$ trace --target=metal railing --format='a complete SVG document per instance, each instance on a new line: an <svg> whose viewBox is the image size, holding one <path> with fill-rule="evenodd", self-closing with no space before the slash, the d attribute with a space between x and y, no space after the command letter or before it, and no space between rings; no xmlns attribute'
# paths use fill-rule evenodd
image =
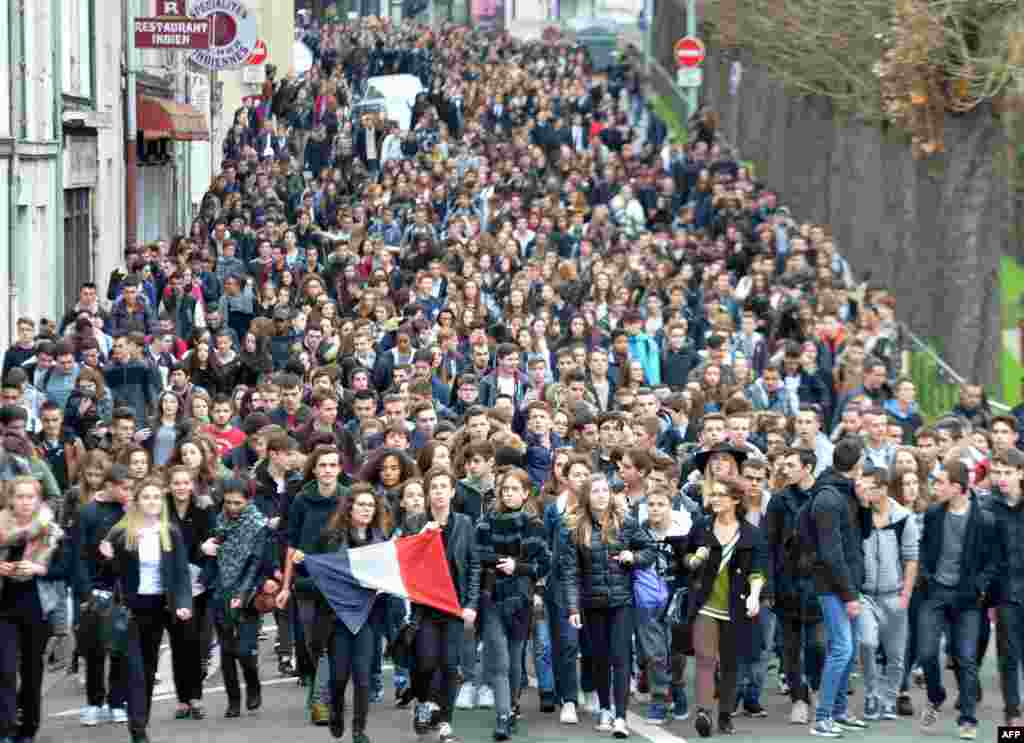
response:
<svg viewBox="0 0 1024 743"><path fill-rule="evenodd" d="M927 419L934 419L946 414L956 405L959 399L959 386L969 382L947 363L931 345L912 332L905 323L899 323L901 346L904 352L904 371L914 382L917 392L917 402L923 416ZM1011 408L1005 403L989 399L989 404L992 409L1001 413L1009 412Z"/></svg>

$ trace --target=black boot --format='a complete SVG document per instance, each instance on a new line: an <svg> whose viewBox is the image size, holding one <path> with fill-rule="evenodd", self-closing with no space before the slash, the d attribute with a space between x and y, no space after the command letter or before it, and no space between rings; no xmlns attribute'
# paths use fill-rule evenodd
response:
<svg viewBox="0 0 1024 743"><path fill-rule="evenodd" d="M241 692L235 656L222 654L221 663L221 669L228 703L224 718L236 718L240 716Z"/></svg>
<svg viewBox="0 0 1024 743"><path fill-rule="evenodd" d="M336 687L332 689L330 710L329 727L329 732L334 738L339 739L344 736L345 728L345 703L343 691Z"/></svg>
<svg viewBox="0 0 1024 743"><path fill-rule="evenodd" d="M510 722L510 715L497 715L493 737L495 741L506 741L511 737Z"/></svg>
<svg viewBox="0 0 1024 743"><path fill-rule="evenodd" d="M254 711L260 708L262 703L261 690L261 685L256 657L252 656L248 656L240 660L246 684L246 709L249 711Z"/></svg>
<svg viewBox="0 0 1024 743"><path fill-rule="evenodd" d="M366 687L356 687L354 690L353 700L354 704L352 726L353 730L352 743L370 743L369 739L366 735L365 730L367 722L369 707L369 689Z"/></svg>
<svg viewBox="0 0 1024 743"><path fill-rule="evenodd" d="M132 730L130 734L132 743L149 743L149 739L147 733L145 729L140 730L136 729L137 730Z"/></svg>

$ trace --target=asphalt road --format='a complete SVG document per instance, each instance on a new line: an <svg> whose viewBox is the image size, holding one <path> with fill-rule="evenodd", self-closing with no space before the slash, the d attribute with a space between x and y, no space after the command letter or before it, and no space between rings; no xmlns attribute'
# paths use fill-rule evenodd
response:
<svg viewBox="0 0 1024 743"><path fill-rule="evenodd" d="M282 678L277 674L272 635L261 645L261 675L264 681L262 710L231 721L223 718L225 699L219 670L214 669L206 684L207 719L200 721L174 721L175 699L170 681L169 652L165 649L160 672L163 683L155 690L150 736L154 743L276 743L321 743L332 740L326 727L312 727L303 711L304 690L298 687L295 680ZM129 740L125 727L104 726L86 729L78 724L78 712L85 693L78 680L61 672L46 679L43 725L36 743L99 743ZM788 725L789 700L778 693L774 672L770 674L762 702L770 715L764 719L739 718L736 723L738 734L730 739L738 743L809 739L807 727ZM515 739L535 743L580 743L610 736L594 733L592 719L582 714L580 726L559 726L556 715L540 714L535 690L530 689L523 696L524 721ZM391 703L390 673L386 671L387 703L372 706L368 733L373 743L415 743L418 739L412 731L410 711L394 709ZM633 701L630 716L632 739L657 743L679 743L698 740L691 720L658 727L642 723L645 705ZM979 741L995 741L995 723L1002 718L1002 701L998 689L995 658L990 656L982 668L985 697L979 712ZM483 743L492 739L493 710L457 711L454 731L467 743ZM909 720L875 723L869 731L847 735L847 739L909 743L920 739L916 723ZM955 714L949 703L935 737L951 739L956 737ZM913 690L914 704L920 710L924 691ZM861 712L860 694L854 696L854 710ZM947 688L955 695L955 685L950 676ZM436 741L436 733L423 740Z"/></svg>

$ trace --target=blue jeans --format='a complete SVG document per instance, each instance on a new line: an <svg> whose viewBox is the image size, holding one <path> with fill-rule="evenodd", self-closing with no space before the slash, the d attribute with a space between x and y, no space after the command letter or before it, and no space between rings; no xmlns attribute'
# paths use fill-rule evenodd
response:
<svg viewBox="0 0 1024 743"><path fill-rule="evenodd" d="M533 627L533 635L531 640L534 665L537 678L538 692L542 694L550 695L554 693L555 685L553 667L551 632L546 607L542 616L535 619Z"/></svg>
<svg viewBox="0 0 1024 743"><path fill-rule="evenodd" d="M962 607L958 605L958 591L935 584L930 584L919 614L918 658L926 679L928 701L937 708L945 702L946 692L942 684L939 656L940 637L945 633L949 643L949 653L959 658L960 706L958 724L977 724L976 711L978 680L977 654L980 625L984 612L978 607Z"/></svg>
<svg viewBox="0 0 1024 743"><path fill-rule="evenodd" d="M1020 716L1020 682L1019 678L1024 650L1024 606L1017 604L1009 604L998 607L996 634L998 653L998 665L1006 718L1016 717Z"/></svg>
<svg viewBox="0 0 1024 743"><path fill-rule="evenodd" d="M571 702L576 703L579 689L579 674L577 668L577 660L580 649L580 632L569 624L567 607L556 604L545 592L546 612L549 624L549 630L556 702L561 703Z"/></svg>
<svg viewBox="0 0 1024 743"><path fill-rule="evenodd" d="M847 614L845 603L836 593L819 594L818 599L823 617L827 650L822 674L819 698L815 715L816 721L831 719L840 719L847 716L849 678L853 669L858 647L860 630L858 618L851 619Z"/></svg>
<svg viewBox="0 0 1024 743"><path fill-rule="evenodd" d="M763 642L759 653L755 650L753 659L740 662L738 676L737 700L751 706L759 705L770 656L774 651L774 638L776 626L776 617L773 611L763 607L758 616Z"/></svg>
<svg viewBox="0 0 1024 743"><path fill-rule="evenodd" d="M665 621L659 618L664 612L663 608L634 608L634 624L638 663L642 669L647 671L647 676L652 703L667 703L671 700L670 691L670 657L671 633Z"/></svg>

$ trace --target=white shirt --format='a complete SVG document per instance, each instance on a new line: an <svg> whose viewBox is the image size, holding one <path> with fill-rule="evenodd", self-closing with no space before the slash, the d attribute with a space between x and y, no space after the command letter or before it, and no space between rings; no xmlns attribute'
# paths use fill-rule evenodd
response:
<svg viewBox="0 0 1024 743"><path fill-rule="evenodd" d="M158 595L163 593L161 573L160 569L161 553L160 533L158 525L153 527L140 529L138 533L139 581L138 594L143 595Z"/></svg>

